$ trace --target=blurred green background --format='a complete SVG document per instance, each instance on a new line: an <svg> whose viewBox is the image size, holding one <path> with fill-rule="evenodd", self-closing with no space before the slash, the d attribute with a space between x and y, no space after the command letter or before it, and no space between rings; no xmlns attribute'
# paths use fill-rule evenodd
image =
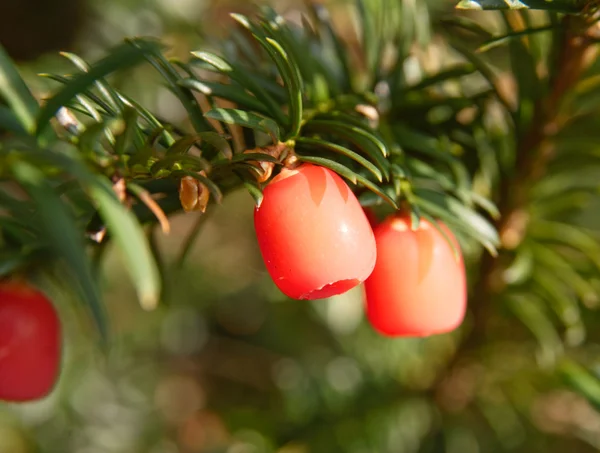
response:
<svg viewBox="0 0 600 453"><path fill-rule="evenodd" d="M166 291L160 308L148 313L140 308L120 258L109 245L103 252L100 270L113 336L109 351L101 350L89 324L66 294L47 281L38 282L54 296L65 326L65 351L63 372L57 389L44 401L17 405L0 403L0 453L245 453L264 452L297 453L415 453L420 452L483 453L499 451L528 452L586 452L600 449L600 417L588 401L569 390L545 367L535 342L526 331L498 313L498 321L512 334L486 345L483 355L461 359L449 374L443 370L457 348L457 333L424 339L391 340L377 336L364 319L360 288L333 299L311 302L288 301L279 293L264 269L255 240L252 221L253 201L246 192L231 194L221 206L211 207L206 215L187 214L174 217L170 236L155 232L155 246L162 252ZM125 36L142 35L159 37L171 46L170 54L185 57L192 50L212 43L201 40L204 33L218 40L227 35L228 13L252 11L248 2L237 0L0 0L0 42L18 62L24 75L40 96L57 87L36 73L69 71L69 66L56 52L68 49L92 60ZM185 112L149 70L142 68L126 79L115 82L152 111L177 123ZM344 1L329 2L340 29L352 27ZM296 21L301 2L276 1L277 10ZM200 233L182 266L178 265L189 234L196 230ZM587 313L592 336L584 354L595 355L600 349L593 337L594 314ZM452 9L452 1L431 1L434 15Z"/></svg>

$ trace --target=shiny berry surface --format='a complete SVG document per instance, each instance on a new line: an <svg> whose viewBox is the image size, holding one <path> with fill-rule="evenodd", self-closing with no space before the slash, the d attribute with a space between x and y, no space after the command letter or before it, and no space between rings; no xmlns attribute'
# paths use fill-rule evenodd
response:
<svg viewBox="0 0 600 453"><path fill-rule="evenodd" d="M378 251L377 262L374 270L365 283L365 292L367 316L373 327L382 334L390 336L412 336L419 337L452 331L461 324L465 315L467 300L466 275L462 256L457 259L445 237L431 224L422 218L418 231L411 231L410 218L402 216L390 216L374 230ZM458 243L451 232L445 225L441 226L458 248Z"/></svg>
<svg viewBox="0 0 600 453"><path fill-rule="evenodd" d="M363 282L370 274L375 264L376 254L375 240L368 220L356 197L345 182L335 173L325 168L313 165L305 164L293 170L285 169L265 187L262 204L255 211L255 228L260 249L267 269L278 288L289 297L296 299L319 299L343 293Z"/></svg>

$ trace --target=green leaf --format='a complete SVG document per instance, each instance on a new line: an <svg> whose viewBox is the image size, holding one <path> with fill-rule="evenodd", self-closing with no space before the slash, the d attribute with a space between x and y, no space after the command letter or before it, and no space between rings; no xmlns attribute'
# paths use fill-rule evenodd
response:
<svg viewBox="0 0 600 453"><path fill-rule="evenodd" d="M51 119L61 107L66 105L79 94L83 93L87 89L97 81L117 70L123 70L138 65L146 59L147 55L157 51L159 45L148 42L144 42L134 46L128 43L123 44L114 49L108 56L102 59L92 66L88 72L81 73L77 75L65 85L64 85L60 91L47 100L39 112L37 119L37 126L36 133L38 136L44 132L49 125Z"/></svg>
<svg viewBox="0 0 600 453"><path fill-rule="evenodd" d="M257 130L269 134L272 138L274 143L279 143L280 137L279 128L274 120L253 113L235 109L217 108L206 112L205 116L229 124L233 124Z"/></svg>
<svg viewBox="0 0 600 453"><path fill-rule="evenodd" d="M170 147L166 151L166 155L179 154L186 154L194 144L199 143L204 149L207 148L201 145L207 144L216 151L221 153L227 160L231 160L233 153L230 145L228 141L216 132L202 132L202 133L186 136L179 139ZM213 153L208 153L210 159Z"/></svg>
<svg viewBox="0 0 600 453"><path fill-rule="evenodd" d="M164 142L166 146L171 146L175 141L175 139L169 131L165 129L163 125L152 113L143 107L138 103L132 99L124 95L119 94L121 101L127 106L134 108L140 116L150 124L156 130L160 130L160 134L163 138Z"/></svg>
<svg viewBox="0 0 600 453"><path fill-rule="evenodd" d="M35 131L35 119L39 110L39 106L37 101L19 74L13 62L4 49L0 45L0 96L5 99L8 104L25 131L31 134Z"/></svg>
<svg viewBox="0 0 600 453"><path fill-rule="evenodd" d="M540 220L531 223L529 230L532 237L541 240L555 242L579 251L591 261L600 273L600 245L595 237L584 229L564 223Z"/></svg>
<svg viewBox="0 0 600 453"><path fill-rule="evenodd" d="M95 121L99 123L103 122L107 115L104 115L97 109L95 105L88 101L86 97L82 95L76 95L75 98L76 102L72 102L75 108L78 103L81 108L78 110L81 112L83 111L85 113ZM114 143L114 138L111 132L109 135L107 132L107 137L111 143ZM108 118L113 118L112 116Z"/></svg>
<svg viewBox="0 0 600 453"><path fill-rule="evenodd" d="M555 278L554 272L542 268L537 268L531 280L536 285L532 287L537 289L543 299L552 309L563 324L567 328L577 325L584 329L581 322L580 311L578 304L578 299L568 286L561 281Z"/></svg>
<svg viewBox="0 0 600 453"><path fill-rule="evenodd" d="M82 99L89 105L93 105L88 101L92 101L94 103L107 114L113 116L117 116L117 111L113 110L111 106L94 93L89 88L80 92L82 93L74 97L83 104ZM64 85L68 84L73 80L73 76L68 77L54 74L46 73L39 73L38 76L52 80ZM99 112L98 114L95 116L99 116ZM97 111L95 107L93 108Z"/></svg>
<svg viewBox="0 0 600 453"><path fill-rule="evenodd" d="M270 38L266 38L266 42L270 47L265 47L274 60L284 81L284 84L287 89L288 93L290 124L290 128L289 132L285 138L285 140L298 136L301 128L303 104L302 103L302 92L303 94L302 81L298 69L294 62L291 62L287 54L278 42Z"/></svg>
<svg viewBox="0 0 600 453"><path fill-rule="evenodd" d="M219 152L227 159L232 159L233 153L231 146L227 140L222 136L215 132L204 132L199 134L199 136L203 142L209 145L213 148Z"/></svg>
<svg viewBox="0 0 600 453"><path fill-rule="evenodd" d="M578 273L576 269L570 261L562 256L556 251L544 245L535 243L531 245L534 252L537 265L542 266L552 271L556 276L556 278L562 281L572 289L578 296L583 301L587 300L591 297L596 297L596 292L592 284L583 276Z"/></svg>
<svg viewBox="0 0 600 453"><path fill-rule="evenodd" d="M309 122L305 125L306 131L313 131L337 135L341 138L352 143L359 149L369 156L378 166L381 169L384 179L388 180L390 176L389 162L385 158L389 153L389 151L383 142L373 134L366 130L357 126L347 125L338 121L320 120L314 120Z"/></svg>
<svg viewBox="0 0 600 453"><path fill-rule="evenodd" d="M528 247L526 241L516 250L516 255L512 262L505 269L503 276L505 283L512 285L517 285L525 283L531 278L535 269L535 265L533 254L530 247Z"/></svg>
<svg viewBox="0 0 600 453"><path fill-rule="evenodd" d="M376 185L359 174L354 172L347 167L333 160L319 157L297 155L299 161L310 163L328 168L348 180L354 184L360 184L375 193L387 202L397 210L397 205L395 201L384 192Z"/></svg>
<svg viewBox="0 0 600 453"><path fill-rule="evenodd" d="M143 53L145 58L157 71L165 80L170 91L178 98L182 105L188 113L189 119L196 132L208 131L212 129L211 125L207 122L202 113L202 110L194 94L187 88L183 87L180 83L183 77L168 60L164 57L159 48L155 46L148 52ZM149 41L140 39L135 39L128 41L135 47L145 48L149 43Z"/></svg>
<svg viewBox="0 0 600 453"><path fill-rule="evenodd" d="M411 228L414 232L420 228L421 218L425 218L443 235L447 242L451 247L454 255L457 260L459 256L458 251L460 250L456 250L454 241L451 241L446 231L441 228L438 221L432 217L425 213L422 213L418 206L411 204L410 209Z"/></svg>
<svg viewBox="0 0 600 453"><path fill-rule="evenodd" d="M78 161L48 150L22 149L26 156L50 161L79 179L86 187L98 205L98 209L108 227L110 234L115 237L117 243L125 253L129 268L133 275L140 300L146 308L150 308L156 301L160 292L155 265L151 259L152 256L148 249L144 250L147 245L143 236L143 232L134 215L125 209L119 202L111 188L107 183L92 175ZM69 253L70 262L77 272L78 280L84 289L91 291L88 287L94 283L89 270L89 264L86 260L82 243L79 252L75 245L68 248L64 246L63 242L76 241L80 236L75 226L69 226L63 221L57 223L55 219L60 219L60 199L56 198L57 203L46 203L48 207L47 220L42 219L42 225L53 228L53 235L51 243L56 247ZM55 197L53 188L45 185L46 198ZM36 169L39 178L44 178L43 174ZM46 206L41 199L37 204L41 206ZM21 160L20 164L33 168ZM140 259L140 263L134 263L135 259ZM77 254L83 254L83 258Z"/></svg>
<svg viewBox="0 0 600 453"><path fill-rule="evenodd" d="M149 310L155 308L160 295L160 277L159 272L143 230L133 213L127 210L119 201L109 185L98 179L96 183L89 188L92 198L96 201L98 208L111 236L115 241L124 257L142 307Z"/></svg>
<svg viewBox="0 0 600 453"><path fill-rule="evenodd" d="M33 257L29 253L25 253L14 251L4 250L0 252L0 278L9 276L25 266L31 262Z"/></svg>
<svg viewBox="0 0 600 453"><path fill-rule="evenodd" d="M475 192L471 191L466 196L470 198L474 203L489 214L492 218L496 220L500 218L501 214L498 208L492 201L485 197Z"/></svg>
<svg viewBox="0 0 600 453"><path fill-rule="evenodd" d="M227 62L218 56L205 52L198 51L192 53L193 56L202 61L210 64L216 68L219 72L226 74L250 92L254 94L259 101L261 101L268 110L269 116L273 116L278 124L285 124L287 119L277 102L264 86L264 76L260 76L253 74L245 68L243 69L234 68ZM235 15L231 15L235 19L240 19Z"/></svg>
<svg viewBox="0 0 600 453"><path fill-rule="evenodd" d="M415 130L411 130L408 126L399 123L395 128L395 132L398 142L402 148L411 151L421 153L445 163L451 171L457 186L456 193L461 195L466 194L469 185L469 175L463 163L455 156L451 152L451 145L445 136L437 138L428 135Z"/></svg>
<svg viewBox="0 0 600 453"><path fill-rule="evenodd" d="M95 84L98 90L106 102L114 112L118 112L123 108L117 93L102 79L98 79ZM68 52L61 52L61 55L68 59L82 72L89 72L90 67L85 61L75 54Z"/></svg>
<svg viewBox="0 0 600 453"><path fill-rule="evenodd" d="M57 257L62 258L67 265L73 279L73 284L80 289L83 300L88 306L93 316L102 338L106 339L108 333L107 319L96 282L95 282L85 250L81 234L72 214L46 181L46 176L39 170L25 161L18 161L12 164L12 169L16 177L36 203L38 220L37 225L38 229Z"/></svg>
<svg viewBox="0 0 600 453"><path fill-rule="evenodd" d="M336 121L344 124L348 126L352 125L362 129L371 130L373 129L369 127L369 120L363 115L356 114L338 110L334 110L328 112L318 113L313 121L316 120L323 120ZM348 103L351 105L344 105L338 101L339 108L352 109L361 102L359 99L353 99Z"/></svg>
<svg viewBox="0 0 600 453"><path fill-rule="evenodd" d="M264 106L257 98L249 94L241 87L229 84L222 84L214 82L197 80L189 78L179 81L180 85L198 92L210 97L217 97L231 101L235 103L240 107L249 110L264 114L269 116L269 109Z"/></svg>
<svg viewBox="0 0 600 453"><path fill-rule="evenodd" d="M14 133L18 135L28 135L27 131L22 123L13 111L8 108L4 106L0 105L0 131L9 131Z"/></svg>
<svg viewBox="0 0 600 453"><path fill-rule="evenodd" d="M418 205L425 211L447 223L450 227L453 225L473 237L479 242L495 257L497 253L497 247L500 242L496 230L485 219L475 212L463 205L462 203L446 194L423 189L419 189L414 192L415 197L414 202Z"/></svg>
<svg viewBox="0 0 600 453"><path fill-rule="evenodd" d="M461 220L466 224L470 225L473 229L477 230L480 235L496 246L500 244L500 240L496 229L481 215L454 198L448 196L446 200L450 210L457 218Z"/></svg>
<svg viewBox="0 0 600 453"><path fill-rule="evenodd" d="M591 404L598 410L600 410L600 380L586 369L572 360L565 359L558 367L558 371L560 375L568 385L584 397Z"/></svg>
<svg viewBox="0 0 600 453"><path fill-rule="evenodd" d="M304 145L310 147L316 147L344 155L352 159L367 169L381 182L383 178L381 171L375 166L363 157L345 147L319 139L301 137L296 139L296 145Z"/></svg>
<svg viewBox="0 0 600 453"><path fill-rule="evenodd" d="M415 187L426 188L440 188L446 191L452 191L456 190L456 184L449 176L442 172L437 168L419 159L407 158L406 163L412 174L412 182Z"/></svg>
<svg viewBox="0 0 600 453"><path fill-rule="evenodd" d="M190 53L196 58L209 64L214 67L219 71L223 73L228 73L233 72L232 66L226 61L222 58L212 53L203 51L195 51Z"/></svg>
<svg viewBox="0 0 600 453"><path fill-rule="evenodd" d="M138 138L137 143L141 148L142 143L139 139L138 132L139 134L138 122L137 124L138 116L137 111L133 108L127 106L124 110L123 115L124 128L120 134L116 138L114 150L117 155L125 154L128 149L128 145L136 142Z"/></svg>
<svg viewBox="0 0 600 453"><path fill-rule="evenodd" d="M258 184L254 175L252 175L249 177L244 173L240 171L234 170L234 173L239 177L247 191L253 199L256 207L260 207L261 204L264 197L263 193Z"/></svg>
<svg viewBox="0 0 600 453"><path fill-rule="evenodd" d="M286 140L298 135L300 130L302 117L302 98L303 88L302 79L297 64L291 61L289 56L280 43L274 39L267 37L245 17L234 13L232 17L239 23L253 33L254 37L267 53L273 61L278 69L279 73L283 80L287 93L287 97L289 109L289 131L286 137Z"/></svg>
<svg viewBox="0 0 600 453"><path fill-rule="evenodd" d="M531 332L537 339L542 349L542 358L546 363L554 361L559 353L562 352L562 343L554 325L548 316L543 304L538 297L530 293L525 294L511 294L506 298L506 302L511 310Z"/></svg>
<svg viewBox="0 0 600 453"><path fill-rule="evenodd" d="M183 155L187 154L190 148L197 143L199 143L201 140L200 134L195 134L193 135L185 136L175 141L166 151L166 156L175 155Z"/></svg>
<svg viewBox="0 0 600 453"><path fill-rule="evenodd" d="M299 161L313 164L327 168L333 171L341 176L345 178L354 184L357 184L357 179L358 175L350 169L334 160L318 157L307 156L297 155Z"/></svg>
<svg viewBox="0 0 600 453"><path fill-rule="evenodd" d="M326 102L331 99L331 95L337 96L343 93L339 86L339 77L334 73L337 68L330 52L326 53L329 49L320 43L313 31L312 25L307 24L305 16L301 17L304 21L302 27L290 27L282 16L270 7L264 7L263 11L267 20L262 24L262 28L269 37L279 42L289 55L291 61L297 68L304 84L303 93L315 103ZM311 49L308 53L305 49Z"/></svg>
<svg viewBox="0 0 600 453"><path fill-rule="evenodd" d="M512 40L517 38L526 37L534 33L549 31L555 28L552 24L539 27L531 28L527 28L523 30L516 31L512 31L504 34L500 36L495 36L487 40L482 45L478 47L477 52L480 53L486 52L496 47L504 44Z"/></svg>
<svg viewBox="0 0 600 453"><path fill-rule="evenodd" d="M15 197L12 190L8 191L6 186L0 190L0 204L3 210L6 210L13 215L10 216L14 221L14 218L29 219L33 216L34 208L35 207L33 203Z"/></svg>
<svg viewBox="0 0 600 453"><path fill-rule="evenodd" d="M112 136L111 128L117 128L122 124L122 120L110 118L103 121L90 124L78 137L78 144L80 151L97 153L101 148L101 134L106 134Z"/></svg>
<svg viewBox="0 0 600 453"><path fill-rule="evenodd" d="M22 252L25 248L38 247L42 248L46 246L43 242L45 238L40 238L38 233L32 226L27 223L31 217L29 214L24 217L20 218L0 216L0 234L1 243L8 243L18 245Z"/></svg>
<svg viewBox="0 0 600 453"><path fill-rule="evenodd" d="M156 175L161 170L175 170L179 169L172 167L184 166L191 167L192 170L199 171L199 170L210 171L211 165L204 159L195 155L187 154L169 154L154 163L149 170Z"/></svg>
<svg viewBox="0 0 600 453"><path fill-rule="evenodd" d="M393 209L398 209L398 205L396 201L385 192L378 186L361 175L357 174L356 177L358 184L362 185L371 191L376 194L389 204Z"/></svg>

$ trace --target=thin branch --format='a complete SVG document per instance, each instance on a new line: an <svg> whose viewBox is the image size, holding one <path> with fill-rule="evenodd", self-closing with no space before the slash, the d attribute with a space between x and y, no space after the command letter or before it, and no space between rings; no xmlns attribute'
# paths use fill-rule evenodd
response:
<svg viewBox="0 0 600 453"><path fill-rule="evenodd" d="M198 237L207 218L208 213L199 213L198 217L191 229L185 241L182 246L179 254L174 264L176 269L181 269L183 266L195 242Z"/></svg>

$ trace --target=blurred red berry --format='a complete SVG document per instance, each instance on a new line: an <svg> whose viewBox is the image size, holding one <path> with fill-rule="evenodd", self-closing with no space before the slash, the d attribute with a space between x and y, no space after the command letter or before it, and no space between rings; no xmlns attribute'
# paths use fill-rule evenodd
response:
<svg viewBox="0 0 600 453"><path fill-rule="evenodd" d="M42 398L51 391L57 380L59 370L61 342L60 337L60 323L56 312L49 300L40 292L23 284L15 283L0 284L0 400L23 402Z"/></svg>
<svg viewBox="0 0 600 453"><path fill-rule="evenodd" d="M419 337L452 331L462 323L465 315L467 300L466 277L462 255L457 260L447 239L427 220L421 219L420 226L417 231L412 231L409 216L389 216L374 232L376 238L378 253L375 269L365 283L366 308L369 321L376 330L385 335L392 336L410 336ZM439 224L460 251L459 245L451 231L444 224Z"/></svg>
<svg viewBox="0 0 600 453"><path fill-rule="evenodd" d="M262 203L255 211L255 227L260 249L268 271L275 283L284 294L295 299L320 299L343 293L363 282L372 272L376 258L376 248L372 229L360 204L346 183L335 173L325 168L313 165L304 164L293 170L285 169L266 186Z"/></svg>
<svg viewBox="0 0 600 453"><path fill-rule="evenodd" d="M375 213L372 208L366 207L364 209L363 207L366 216L373 230L374 229L379 223L378 219Z"/></svg>

